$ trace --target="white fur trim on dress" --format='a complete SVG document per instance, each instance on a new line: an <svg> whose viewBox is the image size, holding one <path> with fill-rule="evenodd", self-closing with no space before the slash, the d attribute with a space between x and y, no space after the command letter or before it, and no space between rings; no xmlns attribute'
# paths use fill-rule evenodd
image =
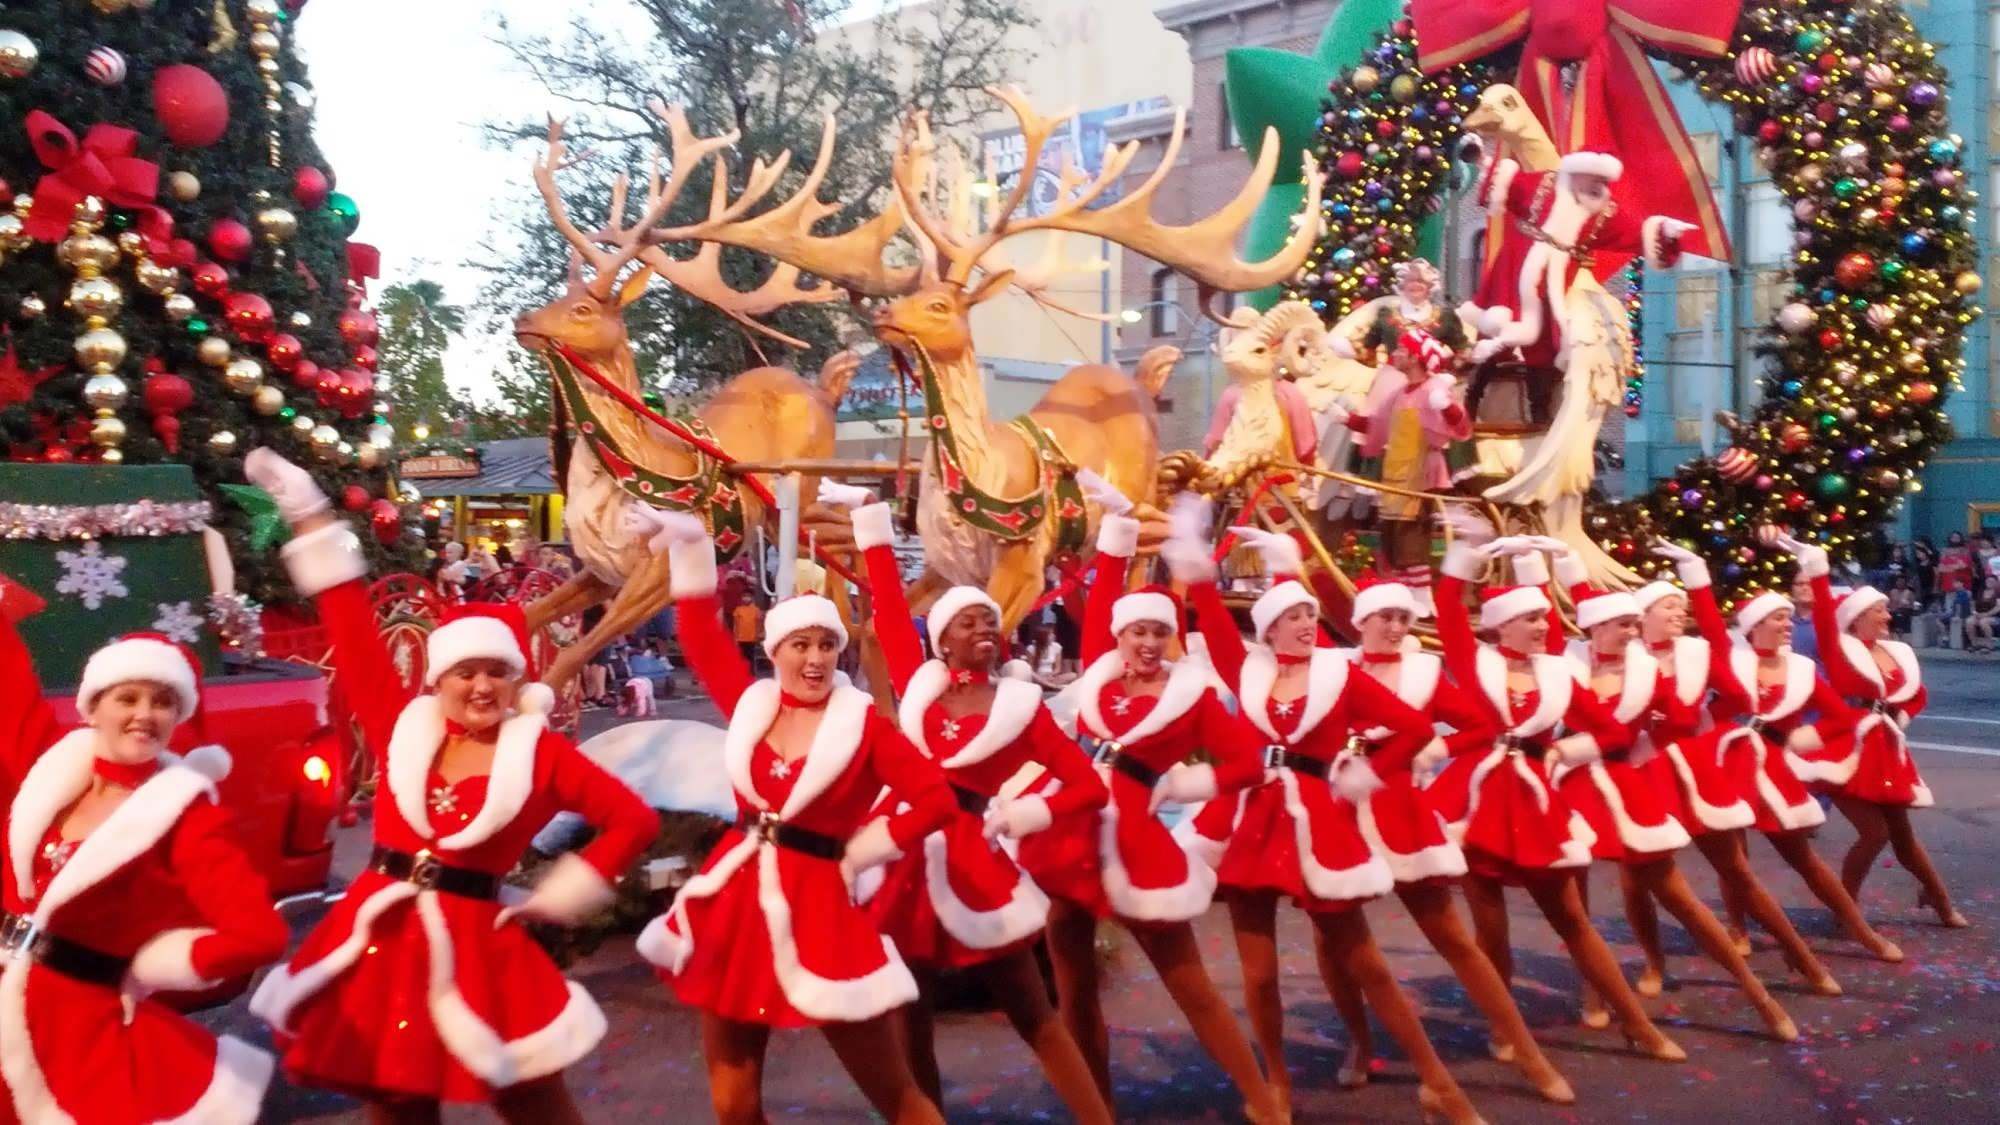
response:
<svg viewBox="0 0 2000 1125"><path fill-rule="evenodd" d="M862 743L873 701L869 695L851 686L844 675L838 674L822 720L808 748L801 772L781 811L781 818L791 818L820 797L850 767ZM769 806L756 789L750 767L755 750L777 717L782 695L775 680L760 679L741 694L724 738L725 762L736 794L758 811L769 811Z"/></svg>
<svg viewBox="0 0 2000 1125"><path fill-rule="evenodd" d="M1300 582L1289 579L1275 584L1254 602L1251 611L1254 640L1260 643L1266 642L1268 629L1283 615L1296 606L1312 606L1317 613L1319 603L1317 598Z"/></svg>
<svg viewBox="0 0 2000 1125"><path fill-rule="evenodd" d="M1186 921L1205 913L1212 903L1217 881L1214 868L1189 851L1181 838L1173 837L1186 858L1187 876L1178 884L1156 888L1140 888L1133 885L1118 847L1116 827L1120 810L1114 802L1100 812L1098 828L1102 884L1111 907L1120 917L1142 921L1169 922Z"/></svg>
<svg viewBox="0 0 2000 1125"><path fill-rule="evenodd" d="M1843 633L1850 629L1862 613L1875 606L1886 604L1887 596L1874 586L1863 586L1855 589L1840 599L1835 612L1836 622Z"/></svg>
<svg viewBox="0 0 2000 1125"><path fill-rule="evenodd" d="M1623 846L1632 851L1642 853L1658 853L1678 850L1692 841L1685 827L1669 813L1657 824L1640 824L1632 817L1624 802L1622 792L1601 762L1594 762L1584 768L1587 776L1608 808Z"/></svg>
<svg viewBox="0 0 2000 1125"><path fill-rule="evenodd" d="M926 614L926 626L933 655L942 658L942 638L947 627L959 614L969 609L984 608L992 612L996 621L1001 620L1002 612L997 602L979 587L967 585L950 587L936 599Z"/></svg>
<svg viewBox="0 0 2000 1125"><path fill-rule="evenodd" d="M1787 718L1796 713L1809 702L1817 681L1817 669L1812 660L1794 652L1788 646L1780 650L1786 673L1784 692L1772 707L1756 713L1756 717L1767 722L1775 722ZM1729 659L1731 673L1746 696L1753 701L1759 696L1758 657L1754 649L1746 643L1737 643L1732 646Z"/></svg>
<svg viewBox="0 0 2000 1125"><path fill-rule="evenodd" d="M850 515L856 547L861 550L893 545L895 537L892 506L886 502L878 502L857 507Z"/></svg>
<svg viewBox="0 0 2000 1125"><path fill-rule="evenodd" d="M367 561L358 538L346 524L337 522L294 537L281 548L280 553L295 590L303 597L310 598L346 582L364 579L368 573Z"/></svg>
<svg viewBox="0 0 2000 1125"><path fill-rule="evenodd" d="M1416 597L1409 586L1399 582L1377 582L1360 591L1354 596L1350 620L1357 628L1368 617L1376 613L1395 610L1400 610L1409 614L1414 618L1423 616Z"/></svg>
<svg viewBox="0 0 2000 1125"><path fill-rule="evenodd" d="M1139 722L1122 734L1115 734L1099 709L1099 699L1104 685L1124 672L1124 660L1114 648L1092 662L1056 699L1067 697L1074 705L1074 714L1077 725L1099 740L1113 739L1128 747L1163 730L1191 710L1213 685L1212 669L1205 660L1189 657L1171 663L1167 680L1153 709Z"/></svg>
<svg viewBox="0 0 2000 1125"><path fill-rule="evenodd" d="M1531 737L1553 728L1568 710L1575 682L1570 664L1565 657L1548 654L1531 654L1530 663L1539 693L1538 709L1526 720L1517 724L1512 723L1507 684L1507 660L1493 645L1481 644L1475 652L1475 668L1480 687L1507 732L1523 738Z"/></svg>
<svg viewBox="0 0 2000 1125"><path fill-rule="evenodd" d="M1320 862L1313 849L1312 821L1301 797L1299 776L1293 770L1279 770L1279 778L1283 791L1285 808L1292 824L1303 884L1308 892L1320 899L1330 901L1355 901L1377 897L1393 889L1395 880L1393 874L1380 855L1371 849L1367 860L1350 867L1338 869L1328 868Z"/></svg>
<svg viewBox="0 0 2000 1125"><path fill-rule="evenodd" d="M1228 840L1215 838L1202 833L1196 826L1196 819L1205 807L1205 803L1187 808L1181 821L1172 831L1172 835L1183 851L1195 860L1212 870L1218 868L1227 849ZM1239 820L1242 814L1242 802L1237 803L1237 815Z"/></svg>
<svg viewBox="0 0 2000 1125"><path fill-rule="evenodd" d="M1674 639L1671 657L1675 696L1683 704L1691 705L1699 701L1707 692L1712 648L1706 638L1685 635Z"/></svg>
<svg viewBox="0 0 2000 1125"><path fill-rule="evenodd" d="M1096 549L1101 553L1122 558L1129 558L1136 552L1140 528L1139 520L1129 516L1107 513L1102 517L1096 542Z"/></svg>
<svg viewBox="0 0 2000 1125"><path fill-rule="evenodd" d="M450 621L431 632L426 642L426 686L435 687L441 677L453 667L467 660L480 659L496 661L505 664L513 675L519 676L526 670L527 660L511 628L498 617L474 615Z"/></svg>
<svg viewBox="0 0 2000 1125"><path fill-rule="evenodd" d="M159 1125L250 1125L261 1118L264 1097L275 1069L275 1061L269 1053L255 1047L232 1035L224 1035L217 1038L215 1060L209 1084L193 1106L177 1117L163 1121Z"/></svg>
<svg viewBox="0 0 2000 1125"><path fill-rule="evenodd" d="M302 964L296 962L274 968L265 977L250 999L250 1011L278 1031L290 1033L292 1014L299 1004L315 995L356 964L369 944L375 922L388 910L415 897L418 892L416 885L403 881L393 881L378 887L357 908L350 922L350 931L343 941L316 960Z"/></svg>
<svg viewBox="0 0 2000 1125"><path fill-rule="evenodd" d="M1711 804L1702 797L1695 775L1680 743L1670 743L1660 749L1670 763L1679 782L1684 800L1703 827L1712 831L1722 831L1749 827L1755 823L1755 812L1746 799L1740 797L1725 807Z"/></svg>
<svg viewBox="0 0 2000 1125"><path fill-rule="evenodd" d="M1622 161L1614 155L1601 152L1578 151L1565 154L1558 163L1558 173L1570 175L1591 175L1614 181L1622 178L1624 167Z"/></svg>
<svg viewBox="0 0 2000 1125"><path fill-rule="evenodd" d="M992 910L978 910L966 904L951 886L949 875L949 848L944 831L933 831L924 841L925 880L928 897L942 927L959 942L973 949L993 949L1007 946L1038 933L1045 926L1050 904L1046 895L1026 874L1018 872L1007 902Z"/></svg>
<svg viewBox="0 0 2000 1125"><path fill-rule="evenodd" d="M1871 683L1886 703L1901 703L1913 698L1922 687L1923 679L1921 668L1913 648L1905 642L1883 639L1875 643L1888 654L1903 674L1903 684L1895 693L1886 693L1884 679L1868 645L1844 631L1839 636L1841 654L1857 675Z"/></svg>
<svg viewBox="0 0 2000 1125"><path fill-rule="evenodd" d="M175 723L183 722L199 708L200 698L199 674L181 650L170 643L146 637L127 637L109 643L96 650L87 661L75 694L78 711L88 714L100 694L116 685L136 681L144 681L163 685L173 692L178 704Z"/></svg>
<svg viewBox="0 0 2000 1125"><path fill-rule="evenodd" d="M502 721L491 762L486 795L478 813L464 827L437 841L438 849L461 850L481 845L512 823L534 791L538 743L547 728L546 714L516 714ZM399 815L414 832L428 840L436 837L429 819L428 784L432 766L448 734L438 697L427 694L414 698L398 716L385 757L384 777Z"/></svg>
<svg viewBox="0 0 2000 1125"><path fill-rule="evenodd" d="M194 964L192 953L195 942L218 932L211 928L185 927L165 931L148 940L134 955L125 978L142 993L166 991L181 992L198 992L214 986L217 982L203 977Z"/></svg>
<svg viewBox="0 0 2000 1125"><path fill-rule="evenodd" d="M1772 591L1766 591L1755 596L1738 608L1735 615L1737 630L1747 635L1758 623L1779 610L1791 608L1792 604L1788 597Z"/></svg>
<svg viewBox="0 0 2000 1125"><path fill-rule="evenodd" d="M1173 599L1162 593L1154 591L1141 591L1122 595L1115 601L1112 609L1111 632L1115 636L1131 625L1143 622L1158 623L1172 632L1178 632L1181 624L1178 609Z"/></svg>
<svg viewBox="0 0 2000 1125"><path fill-rule="evenodd" d="M613 904L617 897L616 887L594 866L575 853L566 853L558 857L536 884L528 901L534 904L538 911L567 925L575 925L591 917Z"/></svg>
<svg viewBox="0 0 2000 1125"><path fill-rule="evenodd" d="M1353 665L1340 649L1316 648L1309 659L1303 711L1291 735L1280 735L1270 720L1269 706L1278 671L1278 664L1274 653L1267 645L1250 645L1239 676L1243 717L1270 741L1291 745L1296 744L1313 731L1338 703L1344 693Z"/></svg>
<svg viewBox="0 0 2000 1125"><path fill-rule="evenodd" d="M718 589L718 582L714 545L708 538L675 540L668 547L670 592L674 600L712 594Z"/></svg>
<svg viewBox="0 0 2000 1125"><path fill-rule="evenodd" d="M944 769L956 769L982 762L1023 735L1042 706L1041 688L1034 681L1009 677L998 680L985 724L976 735L939 764ZM936 755L927 741L924 717L951 684L951 671L940 660L930 660L919 666L904 689L897 713L899 730L916 746L935 761Z"/></svg>
<svg viewBox="0 0 2000 1125"><path fill-rule="evenodd" d="M844 650L849 639L845 624L837 606L829 599L819 594L801 594L780 601L769 610L764 621L763 650L771 656L789 636L806 628L825 628L835 636L837 649Z"/></svg>
<svg viewBox="0 0 2000 1125"><path fill-rule="evenodd" d="M1551 606L1543 590L1538 585L1518 585L1481 602L1479 626L1482 630L1492 630L1509 621L1532 613L1547 613Z"/></svg>
<svg viewBox="0 0 2000 1125"><path fill-rule="evenodd" d="M1620 692L1613 705L1613 716L1619 723L1632 724L1651 709L1659 679L1659 662L1647 649L1643 643L1635 639L1627 642L1623 655L1623 671L1620 677ZM1579 642L1574 644L1566 655L1577 683L1587 691L1592 690L1593 671L1589 661L1589 647Z"/></svg>
<svg viewBox="0 0 2000 1125"><path fill-rule="evenodd" d="M1397 883L1414 883L1437 877L1456 877L1466 875L1468 868L1462 848L1448 838L1442 842L1424 847L1415 852L1401 853L1390 848L1380 831L1371 796L1357 804L1358 824L1364 839L1376 856L1380 857ZM1442 829L1444 821L1435 812L1426 810Z"/></svg>
<svg viewBox="0 0 2000 1125"><path fill-rule="evenodd" d="M1517 160L1502 157L1494 162L1488 175L1484 199L1485 209L1489 216L1505 217L1512 183L1522 169Z"/></svg>

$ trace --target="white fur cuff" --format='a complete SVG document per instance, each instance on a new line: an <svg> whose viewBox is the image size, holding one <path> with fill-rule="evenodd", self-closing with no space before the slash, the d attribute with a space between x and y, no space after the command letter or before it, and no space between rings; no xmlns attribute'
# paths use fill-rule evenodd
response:
<svg viewBox="0 0 2000 1125"><path fill-rule="evenodd" d="M1564 587L1572 587L1589 583L1589 570L1581 558L1573 552L1565 552L1555 559L1555 575Z"/></svg>
<svg viewBox="0 0 2000 1125"><path fill-rule="evenodd" d="M717 590L717 572L712 541L705 538L697 540L680 540L669 545L670 583L672 595L675 599L712 594Z"/></svg>
<svg viewBox="0 0 2000 1125"><path fill-rule="evenodd" d="M1132 517L1107 513L1102 518L1096 545L1099 552L1118 557L1130 558L1137 550L1140 523Z"/></svg>
<svg viewBox="0 0 2000 1125"><path fill-rule="evenodd" d="M891 505L886 502L878 502L855 509L851 517L856 547L862 550L893 545L894 539L893 512Z"/></svg>
<svg viewBox="0 0 2000 1125"><path fill-rule="evenodd" d="M142 992L198 992L212 987L217 983L202 976L192 960L193 945L201 939L215 934L215 930L207 928L180 928L163 932L143 945L132 959L126 978Z"/></svg>
<svg viewBox="0 0 2000 1125"><path fill-rule="evenodd" d="M1449 577L1470 583L1479 581L1485 573L1487 563L1485 559L1472 548L1461 543L1452 546L1448 549L1441 564L1441 572Z"/></svg>
<svg viewBox="0 0 2000 1125"><path fill-rule="evenodd" d="M1512 567L1515 584L1521 586L1538 587L1548 584L1550 576L1548 566L1544 557L1537 552L1513 556Z"/></svg>
<svg viewBox="0 0 2000 1125"><path fill-rule="evenodd" d="M1441 737L1434 736L1412 760L1412 769L1414 773L1423 774L1431 772L1449 758L1449 748Z"/></svg>
<svg viewBox="0 0 2000 1125"><path fill-rule="evenodd" d="M578 924L610 906L616 899L616 889L594 866L573 852L558 857L536 885L526 904L526 912L566 925Z"/></svg>
<svg viewBox="0 0 2000 1125"><path fill-rule="evenodd" d="M341 584L365 578L369 569L359 541L347 524L336 522L291 539L280 552L295 588L305 597L312 597Z"/></svg>
<svg viewBox="0 0 2000 1125"><path fill-rule="evenodd" d="M1552 752L1563 765L1574 767L1601 760L1601 750L1596 738L1592 735L1585 733L1571 735L1557 740L1552 747Z"/></svg>
<svg viewBox="0 0 2000 1125"><path fill-rule="evenodd" d="M1830 573L1829 557L1823 549L1808 547L1798 554L1798 571L1800 576L1809 579L1827 577Z"/></svg>

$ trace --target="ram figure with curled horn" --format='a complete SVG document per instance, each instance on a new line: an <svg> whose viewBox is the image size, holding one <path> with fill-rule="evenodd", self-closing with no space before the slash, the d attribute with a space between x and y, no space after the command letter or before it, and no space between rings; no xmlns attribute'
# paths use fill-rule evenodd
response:
<svg viewBox="0 0 2000 1125"><path fill-rule="evenodd" d="M1062 551L1083 549L1100 514L1075 484L1077 470L1089 468L1135 500L1162 525L1151 505L1159 459L1154 399L1178 354L1167 348L1141 360L1138 376L1095 363L1069 369L1025 416L1006 421L989 414L970 323L973 308L1014 287L1048 303L1047 269L1016 268L1002 256L1005 244L1032 232L1100 238L1153 259L1196 282L1205 309L1218 294L1256 290L1294 277L1318 235L1320 176L1315 163L1304 153L1308 194L1300 225L1286 245L1265 261L1245 263L1237 252L1238 237L1266 193L1280 159L1275 130L1267 131L1255 169L1237 196L1206 219L1184 226L1162 224L1150 215L1155 195L1176 162L1186 123L1181 112L1155 171L1132 191L1114 199L1114 189L1140 151L1138 142L1107 148L1100 173L1089 177L1066 160L1054 199L1036 215L1024 210L1034 177L1026 175L981 203L959 161L939 150L921 113L912 116L899 137L892 168L893 194L879 214L841 235L816 234L815 225L843 208L818 199L835 134L829 118L817 161L797 192L776 205L757 210L788 168L790 153L752 164L742 195L717 218L655 232L656 241L718 242L755 251L864 298L882 299L872 315L876 337L908 362L922 390L928 436L916 516L928 566L909 596L917 607L951 584L984 585L1003 609L1004 628L1015 626L1042 594L1047 564ZM1015 88L988 89L1019 121L1024 147L1022 167L1035 170L1054 131L1070 115L1042 116ZM891 244L906 236L919 249L916 264L892 264L885 255Z"/></svg>
<svg viewBox="0 0 2000 1125"><path fill-rule="evenodd" d="M697 141L684 127L673 134L668 172L655 155L638 219L627 224L627 178L614 181L605 226L588 233L572 220L554 177L565 163L561 121L550 120L547 150L534 166L534 178L554 224L572 249L570 275L559 298L516 319L516 339L549 363L557 414L556 463L565 501L564 526L581 564L576 576L526 609L530 629L609 601L604 618L582 640L563 649L544 677L560 690L600 648L655 616L669 601L666 555L653 555L627 526L625 511L637 503L695 512L708 522L722 554L740 553L757 527L776 534L776 514L704 449L645 420L629 406L642 400L642 390L622 314L656 276L777 342L804 346L755 319L787 305L844 299L838 287L801 287L798 269L782 265L755 290L736 290L722 278L719 245L704 246L690 258L676 259L649 238L697 167L735 140L733 135ZM820 369L818 386L784 367L758 366L728 379L685 425L693 437L733 459L758 462L828 458L834 449L834 410L859 360L842 351ZM711 197L710 219L726 214L726 186L718 168ZM615 394L588 376L585 366L624 393Z"/></svg>

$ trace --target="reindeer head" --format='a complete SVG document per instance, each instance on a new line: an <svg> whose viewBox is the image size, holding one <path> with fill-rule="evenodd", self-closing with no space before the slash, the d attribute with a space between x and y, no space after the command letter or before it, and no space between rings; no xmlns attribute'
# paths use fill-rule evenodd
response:
<svg viewBox="0 0 2000 1125"><path fill-rule="evenodd" d="M650 270L637 272L612 296L603 296L582 276L577 259L572 258L572 268L563 292L551 302L515 317L515 340L524 348L540 354L559 342L600 367L629 351L629 344L622 311L643 292L651 276Z"/></svg>

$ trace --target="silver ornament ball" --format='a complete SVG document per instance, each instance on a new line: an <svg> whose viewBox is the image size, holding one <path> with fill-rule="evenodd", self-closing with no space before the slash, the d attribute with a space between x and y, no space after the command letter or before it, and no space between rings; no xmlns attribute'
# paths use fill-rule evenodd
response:
<svg viewBox="0 0 2000 1125"><path fill-rule="evenodd" d="M0 30L0 76L9 79L20 79L32 73L39 61L39 48L28 36L13 30Z"/></svg>

